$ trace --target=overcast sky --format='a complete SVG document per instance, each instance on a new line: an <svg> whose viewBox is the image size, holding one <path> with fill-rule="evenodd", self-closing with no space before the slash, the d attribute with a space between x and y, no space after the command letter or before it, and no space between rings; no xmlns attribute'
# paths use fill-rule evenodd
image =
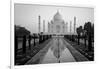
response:
<svg viewBox="0 0 100 69"><path fill-rule="evenodd" d="M89 8L73 7L69 7L65 6L67 7L63 6L64 7L56 6L46 6L42 5L26 4L15 4L14 9L14 21L15 25L19 25L24 27L29 30L30 30L31 33L38 32L38 17L40 14L41 18L41 31L43 31L43 27L42 23L43 25L43 20L45 20L45 23L46 31L48 30L47 28L48 22L50 22L53 18L53 17L56 13L58 9L60 11L58 12L62 15L62 19L63 18L65 22L68 22L68 27L69 29L70 22L71 20L73 25L74 20L74 16L76 16L76 25L77 27L81 25L83 26L85 22L92 21L90 22L94 23L94 10L93 8Z"/></svg>

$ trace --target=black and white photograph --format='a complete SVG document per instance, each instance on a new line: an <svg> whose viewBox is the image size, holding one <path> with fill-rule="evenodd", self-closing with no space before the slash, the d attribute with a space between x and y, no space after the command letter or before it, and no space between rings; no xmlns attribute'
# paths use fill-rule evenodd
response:
<svg viewBox="0 0 100 69"><path fill-rule="evenodd" d="M32 4L16 3L14 3L14 65L16 66L23 65L27 65L46 64L57 63L82 62L87 62L94 61L94 8L90 7L67 6L51 5Z"/></svg>

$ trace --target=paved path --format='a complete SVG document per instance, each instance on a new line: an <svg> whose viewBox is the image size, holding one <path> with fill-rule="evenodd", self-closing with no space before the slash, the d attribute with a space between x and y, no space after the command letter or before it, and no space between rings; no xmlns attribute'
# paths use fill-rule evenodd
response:
<svg viewBox="0 0 100 69"><path fill-rule="evenodd" d="M75 60L74 58L68 49L68 48L66 48L65 44L63 43L62 39L53 39L53 42L50 47L48 51L44 57L43 61L40 62L44 64L44 63L57 63L57 62L59 63L60 62L61 63L61 62L75 62ZM58 57L59 54L59 57ZM59 48L58 48L59 47ZM58 50L59 50L59 51ZM58 53L59 52L59 53Z"/></svg>
<svg viewBox="0 0 100 69"><path fill-rule="evenodd" d="M80 62L81 61L89 61L87 58L78 51L73 47L70 45L72 44L70 44L66 41L63 39L63 41L68 49L69 49L73 56L74 56L75 60Z"/></svg>
<svg viewBox="0 0 100 69"><path fill-rule="evenodd" d="M50 63L54 63L69 62L76 62L77 61L76 58L80 61L81 61L85 60L83 61L89 60L85 57L75 49L67 42L62 38L54 38L45 46L46 47L41 50L40 51L40 52L36 54L33 58L26 63L27 64L41 64Z"/></svg>

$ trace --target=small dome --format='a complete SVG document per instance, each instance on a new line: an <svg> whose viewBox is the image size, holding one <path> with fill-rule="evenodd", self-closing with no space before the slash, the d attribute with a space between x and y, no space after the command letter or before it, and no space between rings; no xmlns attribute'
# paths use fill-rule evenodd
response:
<svg viewBox="0 0 100 69"><path fill-rule="evenodd" d="M60 14L58 10L56 14L55 14L53 19L56 20L62 20L62 16Z"/></svg>

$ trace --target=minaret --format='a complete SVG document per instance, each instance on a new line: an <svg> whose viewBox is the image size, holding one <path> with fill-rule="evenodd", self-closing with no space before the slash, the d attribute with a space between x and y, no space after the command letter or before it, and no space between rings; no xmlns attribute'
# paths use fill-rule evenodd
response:
<svg viewBox="0 0 100 69"><path fill-rule="evenodd" d="M48 21L48 33L50 33L50 23Z"/></svg>
<svg viewBox="0 0 100 69"><path fill-rule="evenodd" d="M66 34L68 31L68 23L66 21Z"/></svg>
<svg viewBox="0 0 100 69"><path fill-rule="evenodd" d="M76 32L76 17L74 17L74 35Z"/></svg>
<svg viewBox="0 0 100 69"><path fill-rule="evenodd" d="M38 18L39 22L38 23L38 31L40 34L40 26L41 18L39 14Z"/></svg>
<svg viewBox="0 0 100 69"><path fill-rule="evenodd" d="M71 31L72 33L72 28L71 24L72 26L72 21L70 21L70 35L72 34Z"/></svg>
<svg viewBox="0 0 100 69"><path fill-rule="evenodd" d="M43 33L45 33L45 20L43 20Z"/></svg>

